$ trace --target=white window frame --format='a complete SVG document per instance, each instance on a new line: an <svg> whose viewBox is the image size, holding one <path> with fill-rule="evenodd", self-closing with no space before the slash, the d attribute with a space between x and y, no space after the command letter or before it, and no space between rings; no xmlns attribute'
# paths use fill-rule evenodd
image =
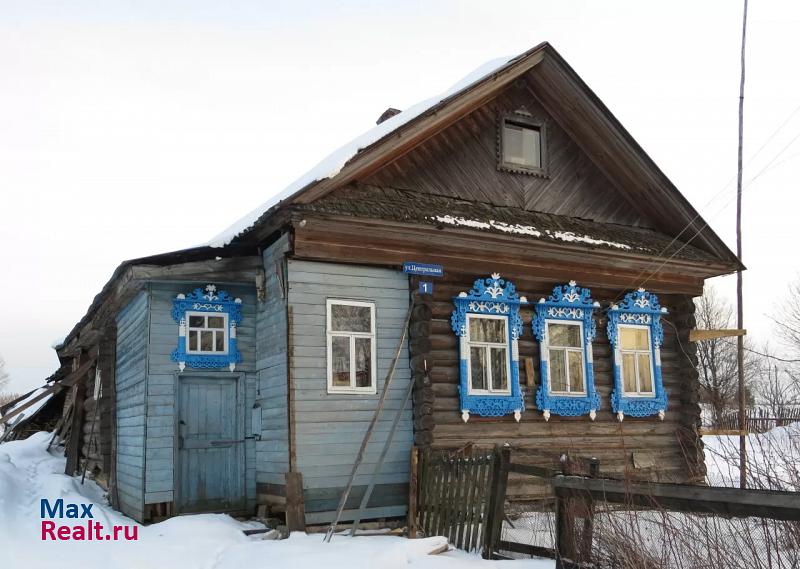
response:
<svg viewBox="0 0 800 569"><path fill-rule="evenodd" d="M188 309L185 313L186 332L185 345L187 355L228 355L231 332L229 324L229 314L224 312L190 311ZM190 334L192 330L199 331L215 331L220 329L204 328L194 328L190 327L190 316L194 316L209 317L207 316L222 317L224 320L224 325L222 329L224 333L224 351L190 350ZM200 339L198 336L198 346L200 346Z"/></svg>
<svg viewBox="0 0 800 569"><path fill-rule="evenodd" d="M652 349L652 345L651 330L650 326L644 325L623 324L619 323L617 326L617 341L619 354L620 382L623 396L628 397L634 397L651 398L655 396L655 384L654 361ZM648 346L646 350L636 349L622 349L622 341L621 332L622 328L642 329L647 332L647 338ZM634 368L637 390L628 392L625 388L624 373L624 361L623 354L634 354ZM652 391L641 391L640 387L639 362L638 355L647 353L650 364L650 376Z"/></svg>
<svg viewBox="0 0 800 569"><path fill-rule="evenodd" d="M548 376L548 390L550 394L555 396L576 397L587 396L587 380L586 357L586 351L583 322L579 321L552 319L545 319L545 336L547 340ZM570 391L570 385L569 356L565 355L566 391L557 391L553 389L553 379L551 349L569 352L579 352L581 356L581 362L583 373L583 387L582 391ZM551 347L549 332L549 324L567 325L579 327L580 347L565 347L559 346Z"/></svg>
<svg viewBox="0 0 800 569"><path fill-rule="evenodd" d="M502 122L502 161L512 167L535 171L543 169L543 163L542 142L543 134L541 126L537 125L531 124L524 120L516 120L512 117L506 117ZM529 130L535 132L538 136L538 164L531 164L510 160L508 145L507 132L507 128L515 128L523 130ZM519 157L524 160L525 156Z"/></svg>
<svg viewBox="0 0 800 569"><path fill-rule="evenodd" d="M510 324L508 316L471 313L466 313L466 353L468 388L468 395L483 395L506 396L511 395L511 385L512 379L510 362L512 348L509 335L509 328ZM504 343L494 342L485 342L471 341L470 336L470 318L502 320L505 322L505 332L506 339ZM497 390L492 388L492 381L491 360L489 356L492 347L496 348L503 347L506 351L506 375L508 388L504 390ZM485 368L487 371L487 389L474 389L471 374L471 347L487 347L486 354Z"/></svg>
<svg viewBox="0 0 800 569"><path fill-rule="evenodd" d="M360 393L375 394L377 390L377 384L376 380L377 370L376 306L374 301L363 301L329 298L326 302L326 345L327 389L328 393ZM370 307L371 332L354 332L332 331L332 321L331 309L333 305ZM333 385L332 354L332 337L350 337L350 385L346 387ZM371 338L371 385L366 387L356 387L355 368L355 338Z"/></svg>

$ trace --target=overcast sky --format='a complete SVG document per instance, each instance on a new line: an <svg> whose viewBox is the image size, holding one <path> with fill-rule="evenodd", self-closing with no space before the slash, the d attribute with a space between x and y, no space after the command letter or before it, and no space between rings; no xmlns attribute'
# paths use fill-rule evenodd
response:
<svg viewBox="0 0 800 569"><path fill-rule="evenodd" d="M117 1L0 1L0 296L4 305L0 347L16 392L35 387L58 366L51 344L69 331L122 260L201 244L287 185L334 149L369 128L386 107L404 108L443 90L487 60L524 51L545 39L553 44L733 249L734 235L737 112L741 2L541 1L380 2ZM748 33L745 153L747 164L745 196L746 325L755 341L768 341L772 330L767 314L776 314L784 288L800 271L796 242L800 157L800 78L795 70L800 48L800 2L752 0ZM735 283L729 277L718 284L731 299Z"/></svg>

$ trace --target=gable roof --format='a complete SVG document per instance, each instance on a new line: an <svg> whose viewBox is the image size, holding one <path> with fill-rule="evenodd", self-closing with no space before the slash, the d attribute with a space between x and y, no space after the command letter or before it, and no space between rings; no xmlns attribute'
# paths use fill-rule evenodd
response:
<svg viewBox="0 0 800 569"><path fill-rule="evenodd" d="M244 241L277 209L293 203L308 204L351 182L364 177L403 155L494 97L503 89L523 76L530 82L543 106L593 161L631 205L653 220L659 230L683 243L689 243L735 269L740 267L738 259L600 100L549 43L545 42L516 57L495 60L480 67L442 94L419 103L379 124L334 152L288 187L208 242L210 247L222 247L230 243Z"/></svg>

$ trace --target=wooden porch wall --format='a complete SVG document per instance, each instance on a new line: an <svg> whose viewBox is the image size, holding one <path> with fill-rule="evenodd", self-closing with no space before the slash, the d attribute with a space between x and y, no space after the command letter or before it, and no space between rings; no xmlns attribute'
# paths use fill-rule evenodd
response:
<svg viewBox="0 0 800 569"><path fill-rule="evenodd" d="M353 466L359 447L375 409L388 371L400 339L409 301L408 278L398 270L333 263L318 263L290 260L288 264L289 304L293 317L290 333L291 350L292 448L296 468L303 476L306 523L313 524L331 521ZM376 302L377 394L327 393L326 302L327 298L363 300ZM412 412L410 402L403 412L363 519L403 516L407 508L410 449L412 445ZM351 520L365 491L387 438L395 415L401 406L411 378L408 361L408 350L404 344L382 415L375 428L341 519Z"/></svg>
<svg viewBox="0 0 800 569"><path fill-rule="evenodd" d="M144 519L144 490L146 402L145 398L147 367L148 312L149 297L146 291L142 291L122 309L117 317L117 334L115 383L118 404L116 408L116 489L119 499L119 509L125 514L140 522Z"/></svg>
<svg viewBox="0 0 800 569"><path fill-rule="evenodd" d="M620 423L610 409L610 397L613 386L612 354L606 333L607 320L603 312L596 313L597 337L593 345L595 383L603 405L594 422L586 416L568 417L552 416L547 423L535 406L535 391L539 384L539 346L531 332L532 308L524 308L521 312L525 325L519 344L520 376L526 409L519 424L511 416L500 418L483 418L473 415L466 424L461 420L459 400L459 360L457 339L450 326L450 317L453 310L452 297L470 289L475 279L486 275L467 275L455 273L446 269L446 277L435 281L434 294L417 313L411 329L412 366L416 383L415 408L416 444L453 449L472 443L481 447L510 443L514 462L554 467L562 452L577 456L594 456L600 459L605 476L616 476L628 472L631 476L664 482L689 482L704 474L701 445L697 432L700 410L697 404L696 373L689 359L694 357L695 348L688 340L688 332L694 325L694 304L688 295L660 294L661 304L670 310L666 318L679 328L684 354L672 326L664 322L665 338L661 353L664 386L670 398L665 419L627 417ZM545 496L550 490L523 477L512 476L509 486L509 496L518 501ZM556 281L549 284L510 277L516 283L518 292L533 302L549 294ZM591 296L605 308L616 297L618 290L593 287ZM422 359L427 361L431 386L422 385ZM651 459L654 466L644 469L634 469L634 454L640 463ZM526 372L525 358L532 359L533 379Z"/></svg>
<svg viewBox="0 0 800 569"><path fill-rule="evenodd" d="M171 354L177 345L178 325L172 318L173 299L180 293L187 293L207 285L206 281L188 282L157 282L149 284L149 325L147 333L147 361L145 467L142 474L145 479L144 504L172 503L176 497L176 481L180 484L178 468L179 453L175 439L176 414L178 413L177 380L178 365L171 360ZM216 281L219 289L228 292L232 297L241 298L242 321L237 328L237 346L243 358L234 371L244 374L244 401L238 401L238 411L244 414L245 434L251 434L251 410L255 401L256 381L255 373L256 329L256 295L254 287ZM255 441L248 438L245 442L245 486L248 508L255 505ZM194 370L188 366L180 376L191 376L193 371L200 372L205 376L219 375L224 378L230 375L228 368Z"/></svg>
<svg viewBox="0 0 800 569"><path fill-rule="evenodd" d="M255 442L256 462L256 481L257 503L268 505L280 511L285 507L285 474L290 471L289 456L289 424L287 358L287 291L285 254L289 247L289 238L286 234L262 252L265 277L263 299L259 302L256 317L256 368L258 376L258 391L255 399L261 405L262 425L261 439Z"/></svg>

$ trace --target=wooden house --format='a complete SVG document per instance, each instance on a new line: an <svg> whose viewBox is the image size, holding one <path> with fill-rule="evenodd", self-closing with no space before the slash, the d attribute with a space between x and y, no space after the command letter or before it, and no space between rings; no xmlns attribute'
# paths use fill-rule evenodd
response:
<svg viewBox="0 0 800 569"><path fill-rule="evenodd" d="M59 431L67 438L68 473L86 468L108 487L113 504L138 521L199 511L254 512L259 505L276 512L299 507L309 525L331 520L390 368L395 370L387 402L358 473L344 519L351 517L370 480L396 416L398 421L364 519L399 517L406 512L411 445L449 449L509 443L515 461L550 465L563 453L598 456L603 473L665 481L694 482L704 475L693 347L687 338L695 323L693 297L702 294L704 279L736 271L738 260L576 73L547 42L517 57L487 65L448 92L400 113L390 108L372 130L335 153L292 186L207 246L122 263L57 351L66 370L51 383L54 391L69 389ZM541 498L545 488L511 477L511 498L522 501Z"/></svg>

